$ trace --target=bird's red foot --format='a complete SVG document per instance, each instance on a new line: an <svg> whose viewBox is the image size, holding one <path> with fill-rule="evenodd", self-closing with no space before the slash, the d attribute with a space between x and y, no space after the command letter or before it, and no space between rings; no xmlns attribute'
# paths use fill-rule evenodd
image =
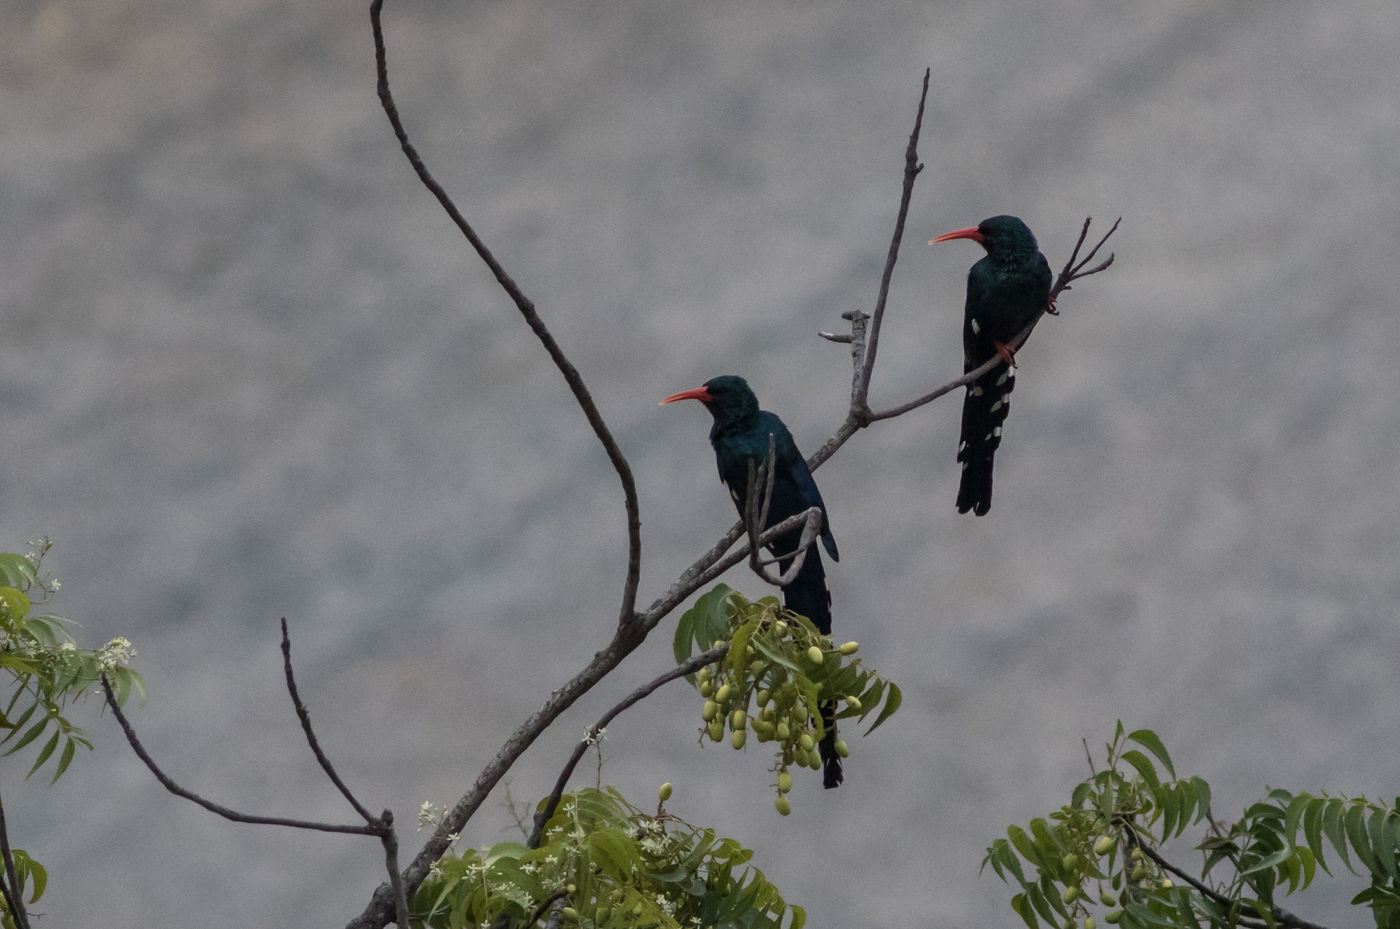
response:
<svg viewBox="0 0 1400 929"><path fill-rule="evenodd" d="M1053 297L1048 300L1045 312L1049 315L1060 315L1054 298Z"/></svg>
<svg viewBox="0 0 1400 929"><path fill-rule="evenodd" d="M996 353L1001 360L1009 367L1013 368L1017 367L1014 350L1008 345L999 342L995 342Z"/></svg>

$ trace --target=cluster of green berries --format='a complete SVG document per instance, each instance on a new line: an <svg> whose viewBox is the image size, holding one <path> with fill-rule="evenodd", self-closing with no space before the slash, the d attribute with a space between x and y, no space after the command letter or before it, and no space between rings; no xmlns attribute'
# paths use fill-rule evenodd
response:
<svg viewBox="0 0 1400 929"><path fill-rule="evenodd" d="M1171 880L1160 876L1143 850L1135 846L1129 854L1126 870L1128 882L1144 890L1169 889L1172 885ZM1124 915L1120 895L1104 887L1099 894L1099 902L1108 910L1104 915L1104 921L1112 926L1120 923ZM1094 845L1094 851L1098 857L1111 856L1119 844L1114 836L1101 836ZM1073 905L1085 896L1079 885L1070 885L1062 892L1062 900L1067 905ZM1069 853L1063 862L1067 870L1072 870L1080 864L1078 856ZM1095 919L1091 916L1084 916L1082 923L1083 929L1095 929ZM1078 929L1077 925L1071 922L1066 929ZM1114 886L1118 885L1118 878L1114 878Z"/></svg>
<svg viewBox="0 0 1400 929"><path fill-rule="evenodd" d="M788 668L757 655L747 644L743 646L745 654L700 669L697 673L698 688L705 701L702 707L703 733L716 743L724 740L727 727L731 745L737 750L745 747L750 730L758 743L777 743L777 798L774 804L781 815L789 815L791 807L786 795L791 789L790 765L821 770L816 728L819 712L815 694L799 686ZM826 637L820 637L821 644L810 644L804 651L791 640L783 643L790 658L806 673L814 675L832 653L850 657L858 650L858 644L852 641L835 648ZM806 631L779 618L764 632L781 641L790 636L807 636ZM858 695L846 695L841 698L848 707L859 710L861 706ZM850 753L845 741L836 740L835 749L842 758ZM748 713L751 699L756 708L756 716Z"/></svg>

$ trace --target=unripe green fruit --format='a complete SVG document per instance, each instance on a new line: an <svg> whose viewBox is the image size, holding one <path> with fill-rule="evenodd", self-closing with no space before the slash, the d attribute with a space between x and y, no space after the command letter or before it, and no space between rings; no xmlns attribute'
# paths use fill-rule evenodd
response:
<svg viewBox="0 0 1400 929"><path fill-rule="evenodd" d="M561 909L562 916L567 919L576 921L578 918L578 912L574 907L566 906Z"/></svg>
<svg viewBox="0 0 1400 929"><path fill-rule="evenodd" d="M712 741L717 742L723 740L724 730L723 719L717 718L708 725L708 733Z"/></svg>
<svg viewBox="0 0 1400 929"><path fill-rule="evenodd" d="M778 636L784 636L788 631L788 625L786 621L782 620L778 620L774 626L774 630Z"/></svg>
<svg viewBox="0 0 1400 929"><path fill-rule="evenodd" d="M712 681L702 681L699 687L699 693L703 696L708 698L713 696L715 692L715 687Z"/></svg>
<svg viewBox="0 0 1400 929"><path fill-rule="evenodd" d="M799 743L804 750L811 751L815 744L815 741L810 733L804 732L799 736Z"/></svg>
<svg viewBox="0 0 1400 929"><path fill-rule="evenodd" d="M1107 912L1104 917L1107 924L1117 925L1121 920L1123 916L1123 909L1114 909Z"/></svg>
<svg viewBox="0 0 1400 929"><path fill-rule="evenodd" d="M790 773L786 771L783 771L778 774L777 783L777 788L780 793L786 793L790 791L792 786L792 779Z"/></svg>
<svg viewBox="0 0 1400 929"><path fill-rule="evenodd" d="M670 799L673 793L673 786L670 782L666 782L661 785L658 793L659 799L664 802Z"/></svg>
<svg viewBox="0 0 1400 929"><path fill-rule="evenodd" d="M858 651L859 647L858 643L854 641L850 641L841 645L839 649L840 653L845 656L849 656L854 654Z"/></svg>
<svg viewBox="0 0 1400 929"><path fill-rule="evenodd" d="M780 815L785 816L789 815L791 811L791 805L789 799L783 796L778 796L775 801L775 808Z"/></svg>
<svg viewBox="0 0 1400 929"><path fill-rule="evenodd" d="M756 659L750 662L748 669L750 676L756 677L762 673L766 666L765 662L760 659Z"/></svg>
<svg viewBox="0 0 1400 929"><path fill-rule="evenodd" d="M1099 896L1100 902L1106 907L1112 907L1116 906L1118 899L1116 895L1108 891L1102 891Z"/></svg>
<svg viewBox="0 0 1400 929"><path fill-rule="evenodd" d="M776 731L778 739L783 742L788 742L791 735L791 731L787 720L782 720L777 723Z"/></svg>
<svg viewBox="0 0 1400 929"><path fill-rule="evenodd" d="M858 697L854 696L848 696L845 701L848 707L858 711L862 708L862 704Z"/></svg>
<svg viewBox="0 0 1400 929"><path fill-rule="evenodd" d="M1096 929L1096 922L1094 918L1090 916L1091 917L1085 917L1083 924L1084 929Z"/></svg>
<svg viewBox="0 0 1400 929"><path fill-rule="evenodd" d="M767 707L771 699L771 692L767 689L762 689L757 692L756 697L756 704L761 708Z"/></svg>
<svg viewBox="0 0 1400 929"><path fill-rule="evenodd" d="M771 740L773 736L773 726L761 719L754 719L750 724L750 728L760 742L765 742Z"/></svg>
<svg viewBox="0 0 1400 929"><path fill-rule="evenodd" d="M734 749L742 749L745 745L747 733L744 729L733 731L731 739L731 743Z"/></svg>
<svg viewBox="0 0 1400 929"><path fill-rule="evenodd" d="M821 770L822 764L818 752L812 750L808 755L808 759L807 761L808 767L814 770Z"/></svg>
<svg viewBox="0 0 1400 929"><path fill-rule="evenodd" d="M730 684L726 683L721 685L716 693L714 698L718 703L723 704L727 703L732 693L732 688Z"/></svg>
<svg viewBox="0 0 1400 929"><path fill-rule="evenodd" d="M702 707L702 719L708 723L715 719L720 714L720 708L719 704L712 700L707 700Z"/></svg>
<svg viewBox="0 0 1400 929"><path fill-rule="evenodd" d="M1062 900L1067 904L1072 903L1081 896L1081 891L1078 886L1072 885L1065 888L1062 894Z"/></svg>
<svg viewBox="0 0 1400 929"><path fill-rule="evenodd" d="M844 740L836 740L834 744L835 751L839 757L844 758L849 757L850 750L847 744Z"/></svg>
<svg viewBox="0 0 1400 929"><path fill-rule="evenodd" d="M1111 836L1102 836L1096 842L1094 848L1095 853L1101 856L1109 855L1116 847L1117 841L1115 837Z"/></svg>
<svg viewBox="0 0 1400 929"><path fill-rule="evenodd" d="M747 717L746 711L739 709L733 711L730 715L730 725L733 730L741 730L745 728Z"/></svg>
<svg viewBox="0 0 1400 929"><path fill-rule="evenodd" d="M705 681L712 679L714 672L714 665L706 665L699 669L697 673L698 680Z"/></svg>
<svg viewBox="0 0 1400 929"><path fill-rule="evenodd" d="M812 645L807 651L807 657L812 663L820 665L824 660L824 656L822 651L818 646Z"/></svg>
<svg viewBox="0 0 1400 929"><path fill-rule="evenodd" d="M611 915L611 907L604 905L598 907L595 912L595 925L606 925Z"/></svg>
<svg viewBox="0 0 1400 929"><path fill-rule="evenodd" d="M1079 856L1073 853L1068 853L1062 857L1062 866L1064 870L1068 871L1076 869L1080 862Z"/></svg>

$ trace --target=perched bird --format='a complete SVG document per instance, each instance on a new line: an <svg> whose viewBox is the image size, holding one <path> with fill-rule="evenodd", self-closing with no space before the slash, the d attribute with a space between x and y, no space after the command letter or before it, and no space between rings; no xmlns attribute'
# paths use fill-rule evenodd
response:
<svg viewBox="0 0 1400 929"><path fill-rule="evenodd" d="M664 404L690 399L699 400L713 416L710 438L721 480L728 488L740 515L744 516L749 484L749 463L757 470L767 459L771 435L775 456L773 485L766 528L815 506L822 509L821 542L834 562L840 557L826 517L826 508L814 479L789 430L775 414L759 409L757 398L743 378L727 374L707 381L702 387L677 393L660 401ZM796 576L782 588L786 608L810 619L822 634L831 634L831 600L821 559L815 545L810 547ZM821 708L825 733L819 747L823 764L825 788L834 788L842 782L841 760L835 750L834 706L823 704ZM768 547L779 560L779 568L786 573L800 544L801 527L777 537Z"/></svg>
<svg viewBox="0 0 1400 929"><path fill-rule="evenodd" d="M1004 361L968 386L963 409L960 444L956 457L963 467L957 502L959 514L972 510L978 517L988 513L992 496L994 455L999 445L1015 380L1015 354L1007 344L1043 311L1055 312L1049 300L1052 272L1030 229L1017 216L1001 215L984 220L976 227L957 230L934 238L929 244L968 238L982 245L988 254L973 265L968 276L963 336L965 373L973 370L995 356Z"/></svg>

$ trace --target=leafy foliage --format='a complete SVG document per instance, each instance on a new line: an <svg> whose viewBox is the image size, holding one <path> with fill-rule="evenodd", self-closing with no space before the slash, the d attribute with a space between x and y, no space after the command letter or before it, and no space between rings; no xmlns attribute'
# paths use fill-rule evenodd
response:
<svg viewBox="0 0 1400 929"><path fill-rule="evenodd" d="M12 755L49 733L26 777L41 769L58 752L52 777L55 781L67 770L79 746L92 749L82 730L62 715L71 700L85 698L106 673L120 702L125 702L133 688L144 698L144 682L139 674L125 665L134 653L128 640L119 638L96 650L79 649L66 629L73 621L50 613L35 615L30 612L35 603L42 603L56 592L60 583L41 574L41 560L52 544L43 539L30 554L0 553L0 671L4 671L8 694L0 715L1 745L8 745L5 755Z"/></svg>
<svg viewBox="0 0 1400 929"><path fill-rule="evenodd" d="M1105 922L1140 929L1164 927L1306 926L1310 924L1277 906L1276 891L1290 894L1311 884L1329 849L1349 870L1369 876L1372 883L1351 902L1371 908L1377 929L1400 929L1400 811L1368 800L1274 790L1263 800L1249 806L1238 821L1227 826L1211 821L1211 831L1197 848L1205 857L1200 881L1170 864L1159 851L1161 844L1210 816L1210 786L1200 777L1178 778L1160 737L1148 729L1126 733L1120 721L1107 748L1108 767L1074 788L1070 803L1048 817L1031 820L1028 829L1013 825L989 847L985 861L1002 880L1020 885L1010 904L1031 929L1044 924L1095 929L1094 913L1101 905ZM1186 880L1179 887L1167 874Z"/></svg>
<svg viewBox="0 0 1400 929"><path fill-rule="evenodd" d="M51 782L57 780L72 763L78 747L93 748L82 731L63 714L71 700L85 698L104 673L108 675L120 700L125 701L133 688L144 697L144 684L139 674L125 666L133 652L127 639L116 639L97 651L79 649L66 629L72 621L51 613L33 614L33 607L55 595L61 584L41 571L42 558L52 546L47 539L32 544L36 549L28 554L0 553L0 673L6 691L0 716L0 745L8 745L7 757L39 741L48 732L26 776L32 775L55 757ZM39 900L47 888L47 869L20 847L9 850L14 872L13 887L8 872L0 872L6 894L21 900L29 887L29 903ZM0 902L0 924L14 926L16 917L5 902Z"/></svg>
<svg viewBox="0 0 1400 929"><path fill-rule="evenodd" d="M826 733L819 709L827 701L839 706L833 718L864 720L878 709L867 735L897 711L903 697L898 687L851 657L859 648L853 641L837 647L806 618L783 609L774 596L752 602L722 583L705 594L680 619L673 644L677 662L726 641L730 649L724 659L702 669L691 679L702 697L703 733L716 742L723 741L727 727L734 749L744 748L749 730L759 743L776 743L777 809L785 815L791 810L785 795L791 786L790 765L822 768L816 746ZM844 741L836 741L836 750L845 757L849 750Z"/></svg>
<svg viewBox="0 0 1400 929"><path fill-rule="evenodd" d="M713 830L697 828L664 811L664 799L653 816L628 803L616 790L587 788L564 797L546 827L540 848L534 849L507 841L440 860L413 899L414 926L447 929L483 925L506 916L515 927L543 925L556 907L560 925L606 929L677 929L699 925L729 929L782 929L801 929L806 915L800 907L788 905L758 869L748 865L753 853L732 839L717 837Z"/></svg>

